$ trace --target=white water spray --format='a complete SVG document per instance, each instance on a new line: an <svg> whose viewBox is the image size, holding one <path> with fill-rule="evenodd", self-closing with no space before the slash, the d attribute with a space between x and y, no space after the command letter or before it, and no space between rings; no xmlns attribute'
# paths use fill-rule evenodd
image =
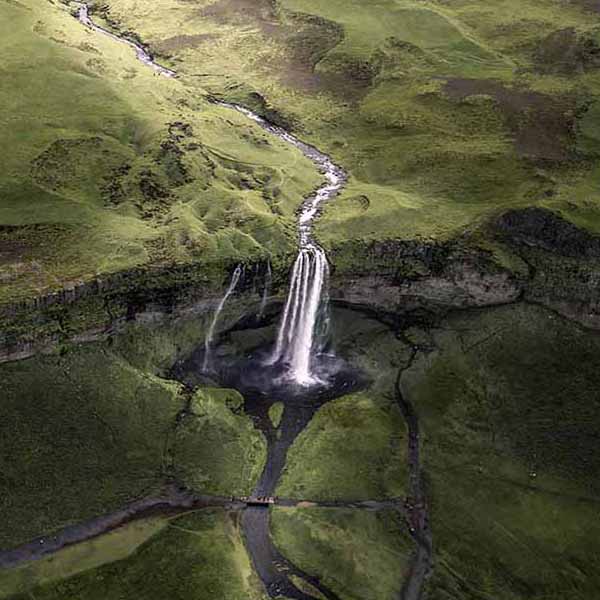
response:
<svg viewBox="0 0 600 600"><path fill-rule="evenodd" d="M211 351L216 327L221 313L228 299L234 291L238 283L243 271L243 267L238 265L233 274L228 289L218 305L213 317L212 321L205 339L205 351L202 372L209 372L211 365Z"/></svg>

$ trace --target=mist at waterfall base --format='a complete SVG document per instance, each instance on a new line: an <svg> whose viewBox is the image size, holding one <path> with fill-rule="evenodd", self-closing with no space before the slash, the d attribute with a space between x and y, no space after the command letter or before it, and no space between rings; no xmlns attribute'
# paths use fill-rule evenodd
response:
<svg viewBox="0 0 600 600"><path fill-rule="evenodd" d="M290 377L290 365L284 361L272 362L276 339L273 325L277 322L279 313L272 313L272 305L263 320L259 321L251 316L241 320L232 330L223 334L222 339L216 341L210 360L210 371L203 371L205 349L203 344L183 363L176 367L174 375L194 387L216 381L221 386L238 390L244 397L272 399L277 398L281 400L292 399L307 401L318 398L343 395L363 386L366 382L363 374L340 356L334 353L328 342L324 343L322 350L314 354L311 361L313 380L308 384L301 384ZM247 347L231 342L231 335L263 333L270 333L268 340Z"/></svg>
<svg viewBox="0 0 600 600"><path fill-rule="evenodd" d="M311 251L301 251L292 270L291 284L285 304L261 302L257 314L246 315L231 329L218 336L214 335L220 313L227 301L235 295L242 271L239 267L232 273L230 283L213 316L204 344L196 349L182 369L189 374L194 373L195 385L211 380L253 396L282 396L312 398L337 390L336 395L357 386L363 377L342 358L335 353L331 343L333 328L327 292L328 267L324 255ZM247 343L232 343L232 339L249 338ZM270 285L270 271L266 270L265 285Z"/></svg>
<svg viewBox="0 0 600 600"><path fill-rule="evenodd" d="M281 310L273 311L275 307L271 305L262 319L252 316L241 319L231 331L224 333L221 339L216 340L211 353L209 370L204 370L206 346L200 346L188 361L184 369L188 374L192 371L196 374L195 384L200 384L206 378L217 381L220 385L236 389L246 396L314 398L336 391L335 395L355 387L363 377L346 361L335 353L330 343L332 326L328 316L324 318L321 334L316 342L310 357L310 378L301 382L295 378L293 368L283 351L281 358L274 360L277 349L277 341L282 331L281 322L278 336L274 327L282 315ZM247 346L231 342L231 333L238 338L258 333L261 341Z"/></svg>

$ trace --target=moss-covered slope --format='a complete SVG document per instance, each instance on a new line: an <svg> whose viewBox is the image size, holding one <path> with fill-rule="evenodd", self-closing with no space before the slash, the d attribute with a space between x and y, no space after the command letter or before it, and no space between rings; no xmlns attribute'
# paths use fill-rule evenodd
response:
<svg viewBox="0 0 600 600"><path fill-rule="evenodd" d="M448 239L478 225L484 218L508 208L542 205L591 230L597 230L598 140L597 114L600 90L600 31L595 23L597 9L592 2L516 1L485 3L474 0L443 2L333 0L325 3L314 0L203 0L192 4L162 0L149 9L134 0L111 0L100 3L117 26L138 31L157 53L169 59L188 81L200 71L202 84L214 92L270 112L334 155L352 175L346 193L329 207L318 229L322 240L329 248L349 239ZM268 107L258 100L268 98Z"/></svg>
<svg viewBox="0 0 600 600"><path fill-rule="evenodd" d="M62 3L26 1L0 3L0 36L3 86L0 95L3 113L0 119L3 170L0 179L0 304L91 281L100 275L147 266L198 263L220 265L218 281L228 263L287 253L295 244L293 212L300 201L320 180L313 166L303 155L259 129L243 116L208 103L201 87L159 76L137 60L132 48L83 27Z"/></svg>
<svg viewBox="0 0 600 600"><path fill-rule="evenodd" d="M0 424L0 504L4 518L0 527L0 548L7 549L74 524L124 508L130 501L159 495L166 484L173 481L199 493L217 495L248 494L261 471L265 455L265 441L246 418L234 413L240 401L239 394L222 390L202 389L191 397L178 383L157 377L151 371L137 368L103 344L68 348L60 355L40 357L0 366L2 418Z"/></svg>

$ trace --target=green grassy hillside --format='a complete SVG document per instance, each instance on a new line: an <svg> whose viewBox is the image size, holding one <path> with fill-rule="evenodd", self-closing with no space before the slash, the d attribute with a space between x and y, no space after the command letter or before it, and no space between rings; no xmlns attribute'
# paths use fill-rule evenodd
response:
<svg viewBox="0 0 600 600"><path fill-rule="evenodd" d="M189 398L180 384L154 375L148 370L136 367L105 345L86 345L71 348L60 355L39 357L0 366L2 413L0 425L0 508L5 518L0 526L0 549L8 549L71 525L124 508L127 503L147 496L157 497L167 482L174 480L200 493L217 495L248 494L259 476L265 459L265 442L246 417L236 414L242 399L236 391L202 388Z"/></svg>
<svg viewBox="0 0 600 600"><path fill-rule="evenodd" d="M600 341L599 335L577 328L550 312L533 307L516 306L453 316L434 328L424 346L430 348L403 377L401 386L420 416L423 438L423 462L436 555L434 574L429 586L429 596L437 600L456 598L474 600L502 598L508 600L559 600L566 597L578 600L588 600L596 596L600 588L598 542L598 432L600 409L597 391Z"/></svg>
<svg viewBox="0 0 600 600"><path fill-rule="evenodd" d="M17 570L0 573L0 598L19 600L34 597L46 600L95 600L134 597L150 600L163 600L170 597L186 600L210 598L217 600L261 600L265 598L244 548L239 525L235 517L219 511L204 511L169 520L156 518L129 525L103 537L72 548L67 548L50 558L27 564Z"/></svg>
<svg viewBox="0 0 600 600"><path fill-rule="evenodd" d="M30 296L135 266L210 261L228 262L285 253L294 247L293 211L303 196L320 180L310 161L238 115L205 102L203 90L159 76L136 60L132 49L84 28L60 3L25 0L21 2L0 1L1 101L0 134L2 141L0 191L0 302Z"/></svg>

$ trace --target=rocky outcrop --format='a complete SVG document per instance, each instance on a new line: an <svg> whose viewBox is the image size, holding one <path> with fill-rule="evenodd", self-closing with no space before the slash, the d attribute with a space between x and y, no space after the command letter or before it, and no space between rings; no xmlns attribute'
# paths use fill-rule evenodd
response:
<svg viewBox="0 0 600 600"><path fill-rule="evenodd" d="M600 329L600 239L548 210L537 208L508 211L488 225L487 237L492 237L525 268L517 269L500 263L492 253L464 240L441 243L414 240L410 241L349 242L329 250L332 271L330 294L333 301L398 315L419 311L441 313L451 310L488 307L522 301L544 305L589 328ZM0 306L0 362L24 358L39 352L50 351L69 341L82 342L103 339L117 332L131 321L159 321L181 315L212 313L224 293L235 265L189 265L139 269L111 275L24 302ZM248 265L237 289L241 309L253 312L262 300L266 264L258 262ZM274 270L270 301L279 301L288 284L289 257Z"/></svg>
<svg viewBox="0 0 600 600"><path fill-rule="evenodd" d="M352 247L337 249L333 254L334 265L338 267L334 272L331 295L334 300L361 305L377 310L400 313L423 309L437 312L453 309L480 307L504 304L516 301L523 292L523 281L521 277L499 266L488 252L464 249L456 243L443 244L389 241L370 244L362 250L361 271L354 274L347 272L342 265L360 250Z"/></svg>
<svg viewBox="0 0 600 600"><path fill-rule="evenodd" d="M522 301L543 305L588 328L600 329L600 238L548 210L534 207L506 212L487 225L485 239L493 239L509 259L502 262L492 253L478 248L476 243L468 240L456 240L444 243L408 241L393 241L366 243L350 242L329 251L333 267L331 294L333 299L348 304L360 305L376 310L399 314L422 310L438 313L450 310L493 306Z"/></svg>
<svg viewBox="0 0 600 600"><path fill-rule="evenodd" d="M600 238L580 228L553 212L541 208L532 207L520 210L514 210L504 213L494 224L496 230L504 241L513 246L527 246L547 251L562 257L583 258L600 258Z"/></svg>
<svg viewBox="0 0 600 600"><path fill-rule="evenodd" d="M539 208L528 208L511 211L503 215L492 225L495 235L516 253L529 265L530 275L524 288L524 299L554 309L562 315L587 327L600 329L600 238L580 228L551 211Z"/></svg>

